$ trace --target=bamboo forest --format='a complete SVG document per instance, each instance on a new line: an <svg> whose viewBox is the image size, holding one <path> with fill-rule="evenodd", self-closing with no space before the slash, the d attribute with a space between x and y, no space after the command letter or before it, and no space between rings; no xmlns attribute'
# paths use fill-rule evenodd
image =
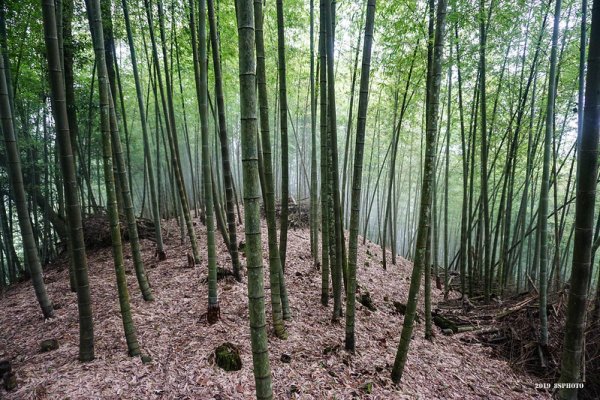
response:
<svg viewBox="0 0 600 400"><path fill-rule="evenodd" d="M600 127L600 0L0 0L0 393L0 399L581 399L600 399L600 202L597 198Z"/></svg>

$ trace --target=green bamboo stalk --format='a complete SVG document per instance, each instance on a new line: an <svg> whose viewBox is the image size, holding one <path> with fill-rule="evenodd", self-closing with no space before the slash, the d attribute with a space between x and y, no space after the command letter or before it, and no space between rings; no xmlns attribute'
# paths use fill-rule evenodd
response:
<svg viewBox="0 0 600 400"><path fill-rule="evenodd" d="M71 137L67 107L65 83L61 68L59 46L57 39L55 8L53 0L43 0L42 5L45 37L52 94L52 107L56 124L57 139L60 156L66 204L66 214L69 221L69 239L72 244L72 261L76 277L80 337L79 348L79 361L90 361L94 359L94 336L91 301L85 246L82 224L81 207L79 201L77 176L75 170L75 162L71 145L75 142Z"/></svg>
<svg viewBox="0 0 600 400"><path fill-rule="evenodd" d="M355 348L355 304L356 276L358 245L358 237L360 214L362 172L368 103L371 54L374 26L376 0L368 0L365 27L359 95L358 114L353 177L351 207L349 245L348 276L346 311L345 349L353 352Z"/></svg>
<svg viewBox="0 0 600 400"><path fill-rule="evenodd" d="M260 212L260 201L257 148L257 115L255 39L254 9L251 0L237 0L237 7L240 94L241 139L244 188L244 213L247 256L249 313L253 362L256 390L256 397L260 400L273 398L268 350L264 296Z"/></svg>
<svg viewBox="0 0 600 400"><path fill-rule="evenodd" d="M275 204L275 196L270 138L268 99L266 80L265 53L263 31L263 12L261 0L254 0L254 13L256 29L255 39L256 43L257 73L257 80L260 120L260 128L262 147L265 188L264 195L268 233L269 251L269 264L273 326L276 336L281 339L287 338L287 333L284 325L281 292L282 285L280 283L283 274L277 239Z"/></svg>
<svg viewBox="0 0 600 400"><path fill-rule="evenodd" d="M98 70L98 77L100 101L100 116L102 140L103 162L108 214L111 233L112 249L122 321L129 355L132 356L141 355L131 311L124 264L122 243L116 192L114 182L112 159L110 108L111 98L105 54L103 36L102 17L99 0L86 0L86 5Z"/></svg>
<svg viewBox="0 0 600 400"><path fill-rule="evenodd" d="M29 268L35 293L45 319L53 317L54 313L52 303L48 296L44 282L42 268L29 214L26 195L24 187L21 163L15 133L14 122L6 77L6 70L4 62L4 56L0 56L0 120L4 137L6 153L6 164L13 195L15 200L25 259L25 263Z"/></svg>

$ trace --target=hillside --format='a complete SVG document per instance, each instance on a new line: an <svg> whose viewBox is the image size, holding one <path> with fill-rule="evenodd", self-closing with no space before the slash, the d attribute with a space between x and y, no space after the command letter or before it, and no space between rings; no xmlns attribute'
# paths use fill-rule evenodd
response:
<svg viewBox="0 0 600 400"><path fill-rule="evenodd" d="M0 398L13 399L97 398L160 399L251 399L254 393L245 285L226 279L218 281L222 320L211 327L202 316L206 312L207 286L203 282L207 275L205 262L197 269L186 268L186 247L179 245L176 228L167 231L168 260L158 264L153 258L152 242L144 242L144 257L156 300L148 304L142 300L133 275L129 273L129 286L134 318L143 352L150 355L153 361L144 365L139 358L128 357L120 318L110 248L88 253L96 338L96 361L84 364L77 362L78 346L77 305L75 295L69 291L66 264L62 262L48 268L45 277L50 296L58 307L55 318L44 323L34 300L33 290L29 282L18 283L0 297L0 359L10 359L17 376L18 388L9 394L0 388ZM506 362L491 358L488 350L480 345L461 343L458 336L442 336L439 332L432 344L423 338L423 323L417 325L406 369L401 386L394 386L389 378L398 343L403 317L394 310L393 301L406 302L411 264L404 259L384 272L380 265L381 249L370 242L359 249L358 278L361 291L369 290L377 311L371 312L357 302L357 353L352 356L343 350L344 325L331 325L330 309L320 305L320 273L314 268L310 255L308 230L290 230L286 275L294 319L288 323L289 340L282 341L270 336L269 345L275 398L328 399L366 398L371 399L437 398L452 399L496 398L500 399L549 398L548 394L534 390L534 378L514 374ZM214 364L212 355L215 348L224 342L231 342L240 347L243 366L239 372L225 372ZM40 353L40 342L46 339L58 339L59 349L45 353ZM219 265L228 266L226 248L220 244ZM263 226L264 261L267 266L266 230ZM203 228L198 224L199 243L206 243ZM282 354L291 356L291 363L281 362ZM434 290L434 303L440 299L440 291Z"/></svg>

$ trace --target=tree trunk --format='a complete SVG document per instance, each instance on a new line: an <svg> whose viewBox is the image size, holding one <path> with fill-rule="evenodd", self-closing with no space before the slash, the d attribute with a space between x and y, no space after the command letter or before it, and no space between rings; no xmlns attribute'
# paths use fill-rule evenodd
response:
<svg viewBox="0 0 600 400"><path fill-rule="evenodd" d="M490 260L491 246L490 218L488 185L488 144L486 88L486 21L484 9L484 4L485 0L480 0L479 5L479 50L480 96L481 130L480 158L481 156L480 169L481 188L480 197L482 206L481 210L483 221L483 248L484 252L483 257L484 287L484 296L486 302L490 300L491 283L490 272L491 258Z"/></svg>
<svg viewBox="0 0 600 400"><path fill-rule="evenodd" d="M52 95L52 106L56 126L57 140L60 156L66 204L66 213L69 223L69 239L72 244L72 262L76 278L77 296L80 330L79 361L90 361L94 359L94 336L91 301L85 246L82 224L81 207L79 202L77 176L75 170L75 161L71 145L76 142L71 137L66 96L64 76L61 69L59 45L57 39L56 20L53 0L45 0L42 4L45 37ZM72 118L72 122L76 123L76 119Z"/></svg>
<svg viewBox="0 0 600 400"><path fill-rule="evenodd" d="M262 147L265 186L264 199L268 231L270 279L273 326L276 336L282 339L286 339L287 335L283 319L282 300L281 289L285 289L285 285L280 284L283 273L277 240L274 185L273 178L273 165L271 157L270 130L269 125L268 104L263 27L263 12L261 0L254 0L254 13L256 29L256 36L257 82L260 117L260 128Z"/></svg>
<svg viewBox="0 0 600 400"><path fill-rule="evenodd" d="M158 7L160 31L162 41L163 59L165 70L165 74L166 88L163 87L162 76L160 69L157 46L154 32L151 5L149 0L144 0L148 25L148 31L151 39L152 49L152 55L156 69L157 85L159 87L162 109L165 120L165 124L166 128L172 165L179 198L179 202L182 210L183 218L192 249L192 255L195 264L200 264L200 255L197 243L197 239L189 209L189 205L181 168L178 149L174 106L172 96L171 82L168 65L166 51L166 43L164 31L164 16L161 1L158 2Z"/></svg>
<svg viewBox="0 0 600 400"><path fill-rule="evenodd" d="M240 264L237 239L235 213L234 205L235 201L234 197L233 180L228 142L227 123L225 116L225 108L219 48L219 42L214 5L214 0L208 0L208 16L210 27L210 37L214 70L215 88L215 95L219 121L219 136L221 148L221 160L223 169L223 173L226 207L226 214L229 236L229 251L231 256L234 276L237 281L241 281L240 268Z"/></svg>
<svg viewBox="0 0 600 400"><path fill-rule="evenodd" d="M452 112L451 114L452 96L452 46L450 46L449 51L450 68L448 68L448 81L447 104L447 116L446 137L445 160L444 194L444 228L443 232L444 252L444 299L448 299L449 287L449 270L450 266L449 261L449 231L448 226L449 194L450 146L451 126Z"/></svg>
<svg viewBox="0 0 600 400"><path fill-rule="evenodd" d="M551 53L550 60L550 68L548 80L548 90L546 112L546 121L543 157L543 169L540 193L540 199L538 217L538 224L540 232L540 252L539 260L540 264L539 287L540 343L544 347L548 345L547 295L548 284L547 274L549 258L548 233L548 196L550 188L550 170L552 142L554 134L554 114L555 92L557 49L561 4L561 0L556 0L555 6Z"/></svg>
<svg viewBox="0 0 600 400"><path fill-rule="evenodd" d="M328 27L325 22L326 0L320 0L319 65L320 69L319 73L320 79L319 91L320 95L320 132L321 152L320 156L321 164L321 216L322 238L321 248L322 254L322 264L321 303L323 306L327 306L329 301L329 284L330 266L329 251L330 223L328 187L328 177L329 173L328 154L329 142L327 128L327 111L328 107L327 84L327 74L326 65L327 55L326 51L327 43L327 33Z"/></svg>
<svg viewBox="0 0 600 400"><path fill-rule="evenodd" d="M98 70L98 75L100 102L100 116L102 139L103 160L109 222L111 230L112 248L117 284L120 309L129 355L135 356L140 354L140 350L131 311L124 264L119 216L112 164L111 129L111 118L110 113L111 95L108 77L103 37L102 17L99 0L86 0L86 5Z"/></svg>
<svg viewBox="0 0 600 400"><path fill-rule="evenodd" d="M317 183L318 179L317 162L316 116L315 78L314 47L314 0L310 0L310 113L311 135L311 170L310 193L310 214L311 252L315 265L319 266L318 241L318 204Z"/></svg>
<svg viewBox="0 0 600 400"><path fill-rule="evenodd" d="M345 349L353 352L355 349L355 307L356 277L360 207L362 175L362 167L364 155L364 147L368 106L368 97L372 43L373 37L376 0L369 0L367 4L367 11L365 27L361 74L356 141L354 161L353 182L353 188L351 204L349 247L348 278L346 312Z"/></svg>
<svg viewBox="0 0 600 400"><path fill-rule="evenodd" d="M73 60L73 47L72 28L73 6L73 0L63 0L63 53L64 61L63 65L64 71L64 78L69 128L73 162L76 172L79 159L80 170L82 173L77 183L80 188L85 181L88 188L91 186L89 171L83 166L78 149L79 129L74 85ZM98 207L93 192L88 191L88 200L95 211Z"/></svg>
<svg viewBox="0 0 600 400"><path fill-rule="evenodd" d="M208 263L208 300L207 319L210 324L216 323L220 317L220 309L217 290L217 261L215 239L214 206L211 185L209 138L208 115L208 82L206 32L206 0L199 0L199 35L197 48L196 40L194 9L194 2L190 1L190 14L192 42L199 111L201 125L202 145L202 159L204 194L206 209L206 216ZM212 0L208 0L209 18L211 22L211 31L214 17L212 7Z"/></svg>
<svg viewBox="0 0 600 400"><path fill-rule="evenodd" d="M600 4L595 0L593 4L588 60L588 67L586 81L585 104L579 145L575 224L575 234L571 280L571 288L568 300L560 378L558 382L567 383L581 382L581 367L587 303L593 230L595 197L597 184L598 160L598 144L600 133L600 101L599 97L600 89ZM559 390L559 398L564 399L577 399L577 388L564 388Z"/></svg>
<svg viewBox="0 0 600 400"><path fill-rule="evenodd" d="M286 72L285 47L283 0L276 0L277 10L278 66L279 97L281 148L281 192L280 237L279 250L281 261L282 271L285 271L285 265L287 245L288 218L289 200L289 165L288 132L287 120L288 114Z"/></svg>
<svg viewBox="0 0 600 400"><path fill-rule="evenodd" d="M149 188L153 219L155 225L156 253L159 261L166 259L162 235L161 222L157 190L155 185L152 159L148 132L147 121L140 80L137 65L136 54L128 11L127 0L122 0L122 4L129 46L136 89L137 98L141 122L145 158L147 165Z"/></svg>
<svg viewBox="0 0 600 400"><path fill-rule="evenodd" d="M53 307L47 293L43 278L43 273L37 247L33 233L27 202L20 159L13 122L13 118L4 62L3 54L0 58L0 117L5 144L8 175L17 210L19 225L22 239L25 262L29 270L37 299L45 319L53 317Z"/></svg>
<svg viewBox="0 0 600 400"><path fill-rule="evenodd" d="M422 272L425 266L428 237L428 232L431 222L431 200L436 151L436 138L438 121L439 99L439 94L441 82L443 43L447 4L446 0L438 0L436 27L434 36L432 68L430 83L432 87L429 91L428 101L431 104L427 107L428 113L426 120L426 143L420 206L419 222L414 264L408 297L407 306L401 337L392 372L392 379L394 383L400 382L407 358L415 318Z"/></svg>
<svg viewBox="0 0 600 400"><path fill-rule="evenodd" d="M257 118L256 114L257 104L256 88L255 39L255 29L252 0L237 0L237 7L239 66L241 134L244 189L244 212L247 255L249 316L251 332L251 343L253 358L253 367L256 389L256 397L260 400L273 398L269 360L264 297L260 211L260 201L257 150Z"/></svg>
<svg viewBox="0 0 600 400"><path fill-rule="evenodd" d="M342 220L339 187L339 177L337 143L337 129L335 93L335 80L334 47L335 35L334 31L335 21L335 0L325 0L323 5L325 8L324 19L321 23L327 26L326 48L327 52L326 65L322 66L327 68L328 114L328 150L330 162L328 171L329 179L329 191L331 198L330 211L333 218L333 232L330 232L330 238L332 278L334 297L334 306L332 320L336 322L342 315L342 282L346 282L346 275L344 265Z"/></svg>

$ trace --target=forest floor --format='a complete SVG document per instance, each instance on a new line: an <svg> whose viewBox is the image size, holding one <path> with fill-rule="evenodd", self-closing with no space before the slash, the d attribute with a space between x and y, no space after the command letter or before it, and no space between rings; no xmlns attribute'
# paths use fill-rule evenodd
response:
<svg viewBox="0 0 600 400"><path fill-rule="evenodd" d="M140 358L128 357L120 316L110 248L88 252L96 345L96 360L83 364L78 362L78 318L76 296L70 291L66 261L46 269L45 278L50 297L59 307L54 318L43 322L30 282L18 283L0 296L0 360L9 359L17 376L17 388L10 393L0 389L1 399L252 399L254 392L246 286L226 278L219 281L221 320L213 326L206 323L207 285L203 281L207 276L206 262L193 269L187 268L187 246L179 245L178 228L169 225L166 234L168 260L159 263L154 258L153 242L143 241L145 263L156 301L147 303L141 299L126 247L129 286L133 315L142 351L152 357L152 363L143 364ZM289 338L283 342L269 332L269 347L275 399L503 399L550 398L550 394L534 389L535 378L514 373L507 362L492 357L490 349L477 343L467 344L458 340L461 335L443 336L435 326L437 335L432 343L424 339L424 322L416 325L405 372L400 386L391 383L390 376L404 317L395 311L393 301L406 302L412 264L401 258L385 272L381 266L382 250L371 242L358 248L358 281L362 292L369 290L377 311L370 311L357 302L356 354L352 355L343 350L344 325L330 322L332 306L324 307L320 304L321 278L311 259L308 228L289 231L286 277L293 317L287 324ZM225 372L213 363L214 349L226 341L240 347L243 368L236 372ZM56 351L40 353L40 341L56 338L61 346ZM221 244L218 249L220 266L229 267L229 260L225 246ZM267 321L270 317L268 274L265 274ZM264 266L268 261L266 226L263 227ZM198 223L199 243L205 243L205 228ZM434 289L433 304L442 300L442 291ZM282 353L291 356L291 363L281 362ZM206 247L201 246L203 260L207 260ZM244 238L240 227L239 238Z"/></svg>

